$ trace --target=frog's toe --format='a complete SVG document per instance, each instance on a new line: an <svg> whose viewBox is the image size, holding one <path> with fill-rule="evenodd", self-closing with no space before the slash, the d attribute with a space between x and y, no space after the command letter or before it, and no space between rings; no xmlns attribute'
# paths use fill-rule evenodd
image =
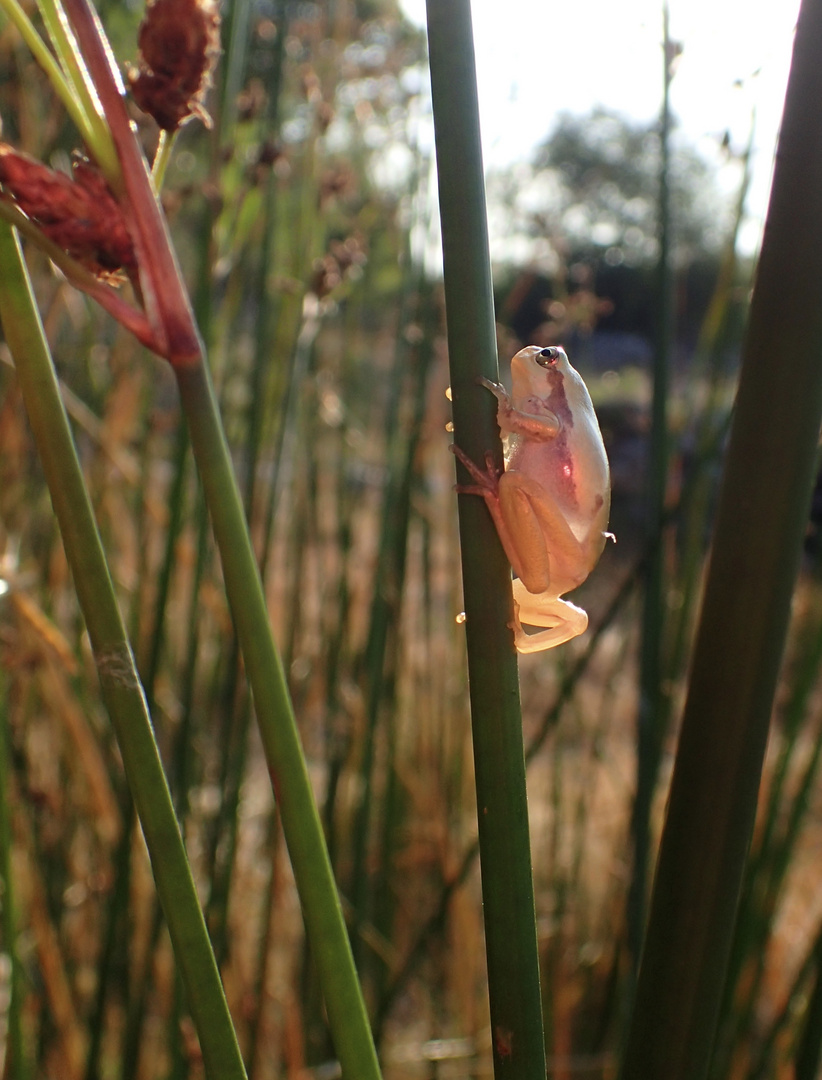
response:
<svg viewBox="0 0 822 1080"><path fill-rule="evenodd" d="M490 453L486 453L485 459L486 467L485 472L471 460L460 447L453 443L449 446L451 451L464 466L481 490L469 490L465 485L457 485L456 490L462 492L484 494L488 492L496 494L500 475L494 464L493 457Z"/></svg>

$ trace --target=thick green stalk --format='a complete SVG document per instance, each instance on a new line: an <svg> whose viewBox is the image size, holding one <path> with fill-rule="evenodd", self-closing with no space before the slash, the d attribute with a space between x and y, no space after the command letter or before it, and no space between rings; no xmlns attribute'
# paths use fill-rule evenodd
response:
<svg viewBox="0 0 822 1080"><path fill-rule="evenodd" d="M546 1069L544 1046L517 665L511 630L512 606L510 571L488 511L478 497L464 494L459 500L459 516L487 958L495 1075L544 1080ZM477 381L478 375L497 379L495 331L471 20L469 0L428 0L428 33L443 246L444 278L455 438L463 451L480 465L490 451L499 470L503 466L494 399ZM464 484L470 479L461 465L457 475Z"/></svg>
<svg viewBox="0 0 822 1080"><path fill-rule="evenodd" d="M769 718L782 653L814 473L822 407L822 134L818 119L818 102L822 94L822 0L804 0L800 11L770 203L743 353L742 369L689 688L662 843L623 1074L625 1080L701 1080L707 1070L725 976L744 864L752 830Z"/></svg>
<svg viewBox="0 0 822 1080"><path fill-rule="evenodd" d="M238 490L210 379L204 365L175 368L182 403L222 559L223 573L248 678L253 690L255 707L315 961L319 971L332 1035L345 1080L378 1080L380 1073L335 883L287 689L284 669L273 641L267 608Z"/></svg>
<svg viewBox="0 0 822 1080"><path fill-rule="evenodd" d="M94 652L104 699L119 742L124 766L143 829L157 886L200 1040L208 1075L214 1080L244 1080L246 1075L151 727L146 704L108 570L56 378L16 236L6 224L0 225L0 319L15 361L18 380L40 456Z"/></svg>

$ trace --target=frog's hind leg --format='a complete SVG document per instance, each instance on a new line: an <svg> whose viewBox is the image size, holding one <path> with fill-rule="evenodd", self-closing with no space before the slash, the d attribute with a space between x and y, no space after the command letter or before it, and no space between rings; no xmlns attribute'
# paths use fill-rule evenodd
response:
<svg viewBox="0 0 822 1080"><path fill-rule="evenodd" d="M520 579L513 581L515 613L513 628L516 648L521 653L531 653L545 650L562 644L583 633L588 626L588 617L586 612L568 601L556 598L549 601L539 595L528 592ZM547 628L532 634L525 633L522 623Z"/></svg>
<svg viewBox="0 0 822 1080"><path fill-rule="evenodd" d="M514 570L528 592L534 594L552 593L556 597L580 584L585 575L579 575L578 568L585 562L585 555L562 510L539 483L517 470L508 470L500 478L498 484L501 514L512 532L511 546L516 549L513 557L506 546Z"/></svg>

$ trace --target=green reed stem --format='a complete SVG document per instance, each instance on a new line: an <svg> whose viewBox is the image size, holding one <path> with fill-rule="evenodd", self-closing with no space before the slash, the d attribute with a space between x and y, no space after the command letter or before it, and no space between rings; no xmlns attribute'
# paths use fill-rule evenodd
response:
<svg viewBox="0 0 822 1080"><path fill-rule="evenodd" d="M662 842L623 1073L624 1080L700 1080L706 1075L720 1006L745 860L752 832L768 726L808 510L822 410L822 142L817 104L822 94L822 2L802 0L767 220L744 346L741 374L689 687Z"/></svg>
<svg viewBox="0 0 822 1080"><path fill-rule="evenodd" d="M170 133L161 129L157 147L151 169L151 178L156 191L160 192L163 186L167 169L176 143L178 132Z"/></svg>
<svg viewBox="0 0 822 1080"><path fill-rule="evenodd" d="M380 1072L333 875L291 705L281 659L274 644L265 599L211 382L205 364L175 368L181 399L221 555L225 583L254 701L261 733L314 956L318 968L333 1039L345 1080L378 1080Z"/></svg>
<svg viewBox="0 0 822 1080"><path fill-rule="evenodd" d="M51 82L53 88L77 127L82 138L109 181L119 175L119 165L108 129L93 102L75 52L76 44L68 29L58 16L51 3L43 4L42 15L60 56L63 66L55 59L18 0L0 0L0 7L16 28Z"/></svg>
<svg viewBox="0 0 822 1080"><path fill-rule="evenodd" d="M631 819L633 866L627 906L628 942L634 978L638 968L646 914L649 863L651 859L651 810L660 766L667 716L665 685L662 678L666 617L664 518L668 465L668 385L673 336L673 281L671 263L670 133L671 127L670 96L671 66L668 7L663 5L663 99L660 118L660 156L657 227L659 251L656 273L657 322L653 369L653 387L649 452L650 458L646 509L648 560L645 568L637 727L637 769L636 790Z"/></svg>
<svg viewBox="0 0 822 1080"><path fill-rule="evenodd" d="M317 960L331 1030L345 1080L378 1080L380 1072L340 905L279 656L272 635L265 598L246 523L229 452L191 306L162 215L120 93L119 77L101 26L88 0L63 1L101 101L122 169L122 200L128 204L151 333L144 337L158 353L172 359L183 408L221 556L226 589L239 638L307 926ZM153 739L143 748L140 723L151 737L146 709L116 605L116 619L106 627L104 660L112 653L112 663L101 665L104 689L109 706L140 711L130 730L121 731L121 744L142 746L148 763L138 779L151 784L151 769L162 771ZM142 800L143 788L135 781L135 799L144 829L159 828L166 806L174 824L174 837L181 843L165 778L157 808ZM206 1015L194 1015L202 1040L237 1051L232 1028L230 1041L217 1022L203 1028ZM184 948L189 946L171 895L166 914L182 965L190 963ZM209 977L203 972L199 986L185 966L183 973L189 995L202 993ZM100 557L90 573L108 581L104 558L95 532L93 549ZM168 880L166 865L158 858L154 867L162 897ZM205 934L205 924L198 904L189 932ZM126 659L134 682L117 678ZM70 502L65 507L65 528L73 526ZM219 1080L235 1075L227 1060ZM75 573L84 590L89 579ZM88 588L90 604L94 605L95 588ZM216 975L213 955L209 947L208 957ZM61 475L57 456L55 480ZM36 320L34 308L27 318Z"/></svg>
<svg viewBox="0 0 822 1080"><path fill-rule="evenodd" d="M207 1071L212 1080L245 1080L245 1072L154 737L144 696L115 595L47 345L16 236L5 224L0 225L0 317L16 366L18 380L36 442L94 652L104 698L120 747L124 768L140 818L158 889L200 1040Z"/></svg>
<svg viewBox="0 0 822 1080"><path fill-rule="evenodd" d="M59 0L38 0L38 6L46 29L72 93L85 118L86 129L80 128L89 149L114 189L119 185L120 168L108 127L102 113L102 108L91 81L77 43Z"/></svg>
<svg viewBox="0 0 822 1080"><path fill-rule="evenodd" d="M459 515L488 975L495 1076L541 1079L546 1075L517 662L509 623L513 616L510 569L484 501L470 494L459 497ZM427 0L428 33L442 231L446 309L455 438L464 452L479 464L490 451L499 470L503 466L494 398L477 381L478 375L497 379L495 329L470 6L469 0ZM468 483L467 470L458 465L458 479Z"/></svg>

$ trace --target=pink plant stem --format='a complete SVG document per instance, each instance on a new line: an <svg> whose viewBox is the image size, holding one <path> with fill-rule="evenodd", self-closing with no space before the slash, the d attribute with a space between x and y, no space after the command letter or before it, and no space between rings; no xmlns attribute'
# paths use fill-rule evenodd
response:
<svg viewBox="0 0 822 1080"><path fill-rule="evenodd" d="M93 8L87 0L64 0L64 5L98 94L110 129L122 170L123 190L115 191L127 221L137 255L141 287L147 318L153 332L154 344L149 346L176 366L188 366L202 361L203 351L190 303L169 238L165 222L151 183L148 168L126 110L121 79L104 32Z"/></svg>

